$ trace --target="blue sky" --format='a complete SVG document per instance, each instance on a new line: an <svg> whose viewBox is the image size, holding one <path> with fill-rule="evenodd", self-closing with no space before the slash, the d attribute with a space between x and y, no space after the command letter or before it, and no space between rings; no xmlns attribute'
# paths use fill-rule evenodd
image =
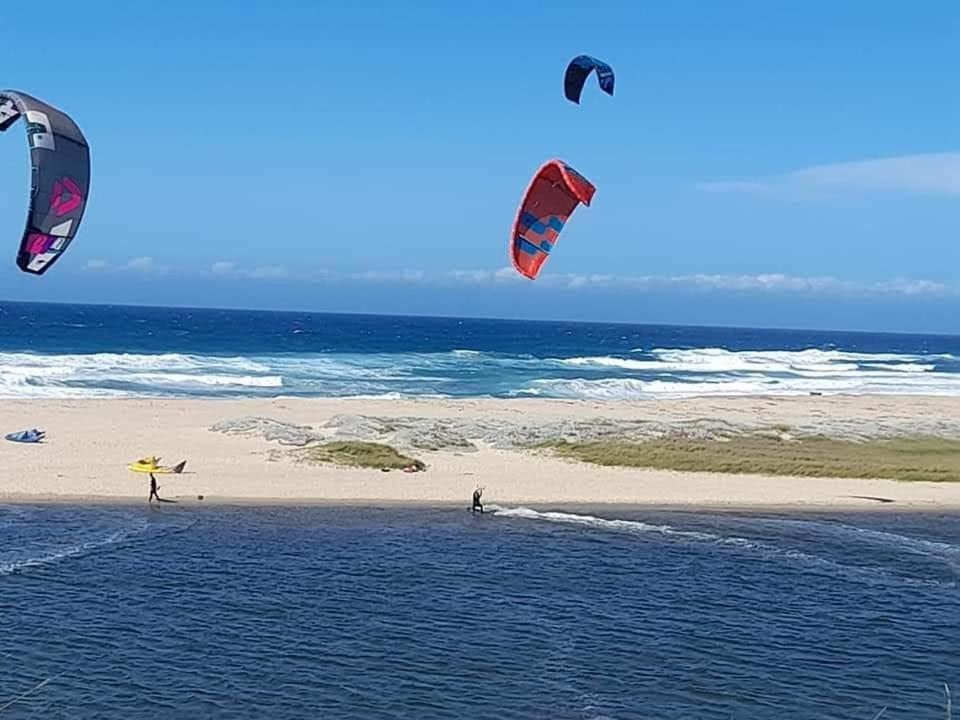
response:
<svg viewBox="0 0 960 720"><path fill-rule="evenodd" d="M4 11L4 34L9 47L0 85L25 90L66 110L82 127L93 149L93 192L81 233L62 260L43 278L25 276L13 264L26 205L28 164L22 125L0 139L0 234L9 245L0 276L6 299L289 308L325 311L385 312L960 332L960 94L958 88L960 5L946 0L922 3L767 2L762 0L577 3L351 2L116 3L92 0L79 4L12 5ZM599 188L592 207L577 209L539 280L531 283L508 270L507 240L519 197L535 169L549 157L563 157ZM618 72L615 98L601 94L591 77L579 108L562 98L562 72L570 58L584 51L606 59Z"/></svg>

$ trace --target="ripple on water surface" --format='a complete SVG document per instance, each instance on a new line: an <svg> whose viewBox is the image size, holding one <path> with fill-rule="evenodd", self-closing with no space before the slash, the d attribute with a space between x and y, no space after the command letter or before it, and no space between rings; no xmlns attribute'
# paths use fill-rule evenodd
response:
<svg viewBox="0 0 960 720"><path fill-rule="evenodd" d="M870 718L887 705L886 718L943 718L942 683L960 687L960 657L955 630L960 611L960 518L893 514L832 517L607 511L595 513L495 507L483 518L458 510L311 508L95 508L17 506L0 508L0 653L0 705L28 693L4 711L4 716L58 718L492 718Z"/></svg>

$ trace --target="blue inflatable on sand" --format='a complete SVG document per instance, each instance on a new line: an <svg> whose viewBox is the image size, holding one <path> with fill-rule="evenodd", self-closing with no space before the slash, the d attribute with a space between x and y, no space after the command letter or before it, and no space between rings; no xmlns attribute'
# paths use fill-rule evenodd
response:
<svg viewBox="0 0 960 720"><path fill-rule="evenodd" d="M42 441L45 435L45 431L34 429L25 430L11 433L5 435L5 439L9 441L25 443L36 443Z"/></svg>

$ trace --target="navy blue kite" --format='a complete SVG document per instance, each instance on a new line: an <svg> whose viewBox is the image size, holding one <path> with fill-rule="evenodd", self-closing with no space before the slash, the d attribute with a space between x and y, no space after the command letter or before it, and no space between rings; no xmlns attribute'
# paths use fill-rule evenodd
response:
<svg viewBox="0 0 960 720"><path fill-rule="evenodd" d="M596 70L598 80L601 90L613 97L615 79L613 70L609 65L593 57L586 55L580 55L571 60L566 70L564 85L566 98L572 102L579 104L583 88L587 78L592 71Z"/></svg>

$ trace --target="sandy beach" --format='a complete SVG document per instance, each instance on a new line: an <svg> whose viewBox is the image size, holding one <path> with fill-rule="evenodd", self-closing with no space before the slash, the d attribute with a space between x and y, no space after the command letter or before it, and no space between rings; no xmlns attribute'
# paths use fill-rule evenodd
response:
<svg viewBox="0 0 960 720"><path fill-rule="evenodd" d="M475 484L485 486L484 502L499 504L621 504L679 506L960 509L960 483L906 482L883 480L773 477L598 467L512 448L520 436L545 428L556 434L582 436L597 427L644 428L644 433L682 426L702 432L782 424L828 434L876 437L920 432L960 438L960 398L870 397L733 398L619 403L548 400L370 400L366 399L154 400L5 401L0 412L4 432L31 427L45 428L48 440L40 445L0 442L0 496L4 500L146 501L148 477L130 472L126 465L142 456L158 455L164 464L187 460L186 474L160 476L160 496L185 502L246 502L467 503ZM371 439L371 426L380 423L380 434L425 461L429 469L416 473L310 465L295 460L292 449L253 430L238 433L236 420L255 417L293 424L321 439ZM893 502L880 504L871 497L883 497Z"/></svg>

